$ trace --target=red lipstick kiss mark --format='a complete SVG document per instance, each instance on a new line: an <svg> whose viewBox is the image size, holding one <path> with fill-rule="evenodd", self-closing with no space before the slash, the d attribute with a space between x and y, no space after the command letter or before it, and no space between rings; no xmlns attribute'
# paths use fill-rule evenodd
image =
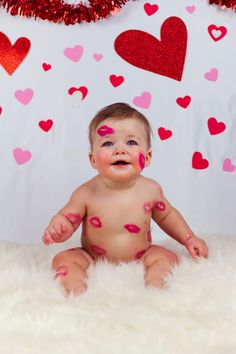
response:
<svg viewBox="0 0 236 354"><path fill-rule="evenodd" d="M152 209L152 203L150 202L145 202L143 206L145 213L147 214L151 213Z"/></svg>
<svg viewBox="0 0 236 354"><path fill-rule="evenodd" d="M141 170L143 170L145 166L145 157L143 153L140 153L139 156L139 163Z"/></svg>
<svg viewBox="0 0 236 354"><path fill-rule="evenodd" d="M133 224L128 224L124 225L124 228L131 233L139 233L141 229L137 226Z"/></svg>
<svg viewBox="0 0 236 354"><path fill-rule="evenodd" d="M67 215L66 213L66 218L73 224L79 224L81 222L81 218L79 214L72 213L68 213Z"/></svg>
<svg viewBox="0 0 236 354"><path fill-rule="evenodd" d="M114 129L106 125L104 125L100 127L97 131L97 132L101 137L105 136L109 134L113 134L114 133Z"/></svg>
<svg viewBox="0 0 236 354"><path fill-rule="evenodd" d="M147 234L148 243L149 242L153 241L152 240L150 229Z"/></svg>
<svg viewBox="0 0 236 354"><path fill-rule="evenodd" d="M154 208L160 211L164 211L166 208L165 203L160 201L158 202L156 202Z"/></svg>
<svg viewBox="0 0 236 354"><path fill-rule="evenodd" d="M141 257L145 254L146 250L141 250L143 251L139 251L136 255L135 253L135 259L137 260L141 258L143 258Z"/></svg>
<svg viewBox="0 0 236 354"><path fill-rule="evenodd" d="M97 245L92 245L91 248L94 253L98 256L105 256L107 253L107 251L103 248Z"/></svg>
<svg viewBox="0 0 236 354"><path fill-rule="evenodd" d="M95 227L98 228L99 228L103 225L102 224L99 218L95 216L96 217L91 217L89 220L90 224Z"/></svg>

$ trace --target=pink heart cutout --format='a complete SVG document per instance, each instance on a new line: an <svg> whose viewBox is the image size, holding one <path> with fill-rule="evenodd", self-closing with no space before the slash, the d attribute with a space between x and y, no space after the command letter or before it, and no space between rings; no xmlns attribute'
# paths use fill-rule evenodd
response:
<svg viewBox="0 0 236 354"><path fill-rule="evenodd" d="M25 105L26 105L30 102L33 97L34 92L33 91L32 89L27 89L23 90L19 90L15 91L15 98L21 103Z"/></svg>
<svg viewBox="0 0 236 354"><path fill-rule="evenodd" d="M15 160L18 165L24 164L25 163L29 161L31 157L32 156L30 151L26 150L25 151L20 148L15 148L13 151L13 155Z"/></svg>
<svg viewBox="0 0 236 354"><path fill-rule="evenodd" d="M192 13L196 10L196 6L192 5L190 6L186 6L185 10L186 8L186 11L190 14L194 14Z"/></svg>
<svg viewBox="0 0 236 354"><path fill-rule="evenodd" d="M145 108L145 109L149 108L149 107L151 103L151 93L149 92L144 92L139 96L134 97L133 102L135 105L141 108Z"/></svg>
<svg viewBox="0 0 236 354"><path fill-rule="evenodd" d="M215 81L213 82L217 81L218 75L218 70L216 68L212 68L209 72L206 72L204 76L206 80L211 81Z"/></svg>
<svg viewBox="0 0 236 354"><path fill-rule="evenodd" d="M102 60L103 56L102 54L94 53L93 56L94 60L98 62L101 60Z"/></svg>
<svg viewBox="0 0 236 354"><path fill-rule="evenodd" d="M234 172L236 170L236 166L232 164L231 159L227 158L223 161L223 171L230 172Z"/></svg>
<svg viewBox="0 0 236 354"><path fill-rule="evenodd" d="M79 45L74 46L76 47L71 48L69 47L64 50L64 55L69 59L75 62L78 62L82 56L83 54L83 47Z"/></svg>

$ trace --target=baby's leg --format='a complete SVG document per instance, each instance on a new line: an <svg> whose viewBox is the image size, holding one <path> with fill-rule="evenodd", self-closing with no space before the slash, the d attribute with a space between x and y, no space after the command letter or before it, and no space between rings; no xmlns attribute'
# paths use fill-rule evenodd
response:
<svg viewBox="0 0 236 354"><path fill-rule="evenodd" d="M144 278L145 280L145 284L148 285L161 288L164 287L164 277L171 273L171 268L175 265L179 263L178 258L176 254L166 249L159 246L151 246L144 255L143 260L145 270L145 274Z"/></svg>
<svg viewBox="0 0 236 354"><path fill-rule="evenodd" d="M60 281L63 286L68 294L72 292L74 295L78 295L84 292L87 288L86 282L87 274L87 270L90 265L93 261L92 257L85 251L81 248L74 248L76 249L71 249L61 252L55 256L52 262L52 269L56 271L55 277L60 279Z"/></svg>

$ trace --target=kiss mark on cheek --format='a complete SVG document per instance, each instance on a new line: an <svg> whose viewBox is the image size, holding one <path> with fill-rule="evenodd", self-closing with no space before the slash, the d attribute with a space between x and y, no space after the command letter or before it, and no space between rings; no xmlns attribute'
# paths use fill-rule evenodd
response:
<svg viewBox="0 0 236 354"><path fill-rule="evenodd" d="M92 251L96 254L94 255L101 256L105 256L107 253L107 251L103 248L97 245L91 245L91 247Z"/></svg>
<svg viewBox="0 0 236 354"><path fill-rule="evenodd" d="M125 225L124 226L124 227L128 232L133 233L139 233L141 229L136 225L132 224L127 224Z"/></svg>
<svg viewBox="0 0 236 354"><path fill-rule="evenodd" d="M97 216L93 216L95 217L91 217L89 220L90 224L94 227L99 228L103 225L102 224L100 220Z"/></svg>
<svg viewBox="0 0 236 354"><path fill-rule="evenodd" d="M114 133L114 129L106 125L104 125L100 127L97 131L97 132L101 137L105 136L109 134L113 134Z"/></svg>
<svg viewBox="0 0 236 354"><path fill-rule="evenodd" d="M78 214L73 213L69 213L64 216L73 224L79 224L81 221L81 216Z"/></svg>
<svg viewBox="0 0 236 354"><path fill-rule="evenodd" d="M143 206L143 208L146 214L147 214L151 213L152 209L152 203L150 202L145 202Z"/></svg>
<svg viewBox="0 0 236 354"><path fill-rule="evenodd" d="M148 242L151 242L152 240L150 229L147 234L147 238Z"/></svg>
<svg viewBox="0 0 236 354"><path fill-rule="evenodd" d="M164 211L166 208L166 206L164 202L160 201L158 202L156 202L154 208L159 211Z"/></svg>
<svg viewBox="0 0 236 354"><path fill-rule="evenodd" d="M135 254L135 259L137 260L141 258L143 258L141 257L145 254L146 250L141 250L143 251L139 251L139 252Z"/></svg>
<svg viewBox="0 0 236 354"><path fill-rule="evenodd" d="M145 166L145 157L143 153L140 153L139 156L139 163L141 170L143 170Z"/></svg>

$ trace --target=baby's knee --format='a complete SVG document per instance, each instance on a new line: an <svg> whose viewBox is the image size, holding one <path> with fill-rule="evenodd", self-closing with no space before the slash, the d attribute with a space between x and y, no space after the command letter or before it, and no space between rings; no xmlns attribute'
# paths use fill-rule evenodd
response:
<svg viewBox="0 0 236 354"><path fill-rule="evenodd" d="M58 267L58 265L72 263L77 265L81 268L83 269L87 269L92 262L90 259L91 258L89 255L87 256L85 251L79 248L75 249L71 249L63 251L59 253L55 256L54 257L52 261L52 267L53 269Z"/></svg>
<svg viewBox="0 0 236 354"><path fill-rule="evenodd" d="M172 265L178 265L179 263L179 259L177 255L173 252L161 247L157 246L152 246L149 251L144 256L143 260L144 266L146 269L150 267L151 265L157 261L163 261L171 264Z"/></svg>

